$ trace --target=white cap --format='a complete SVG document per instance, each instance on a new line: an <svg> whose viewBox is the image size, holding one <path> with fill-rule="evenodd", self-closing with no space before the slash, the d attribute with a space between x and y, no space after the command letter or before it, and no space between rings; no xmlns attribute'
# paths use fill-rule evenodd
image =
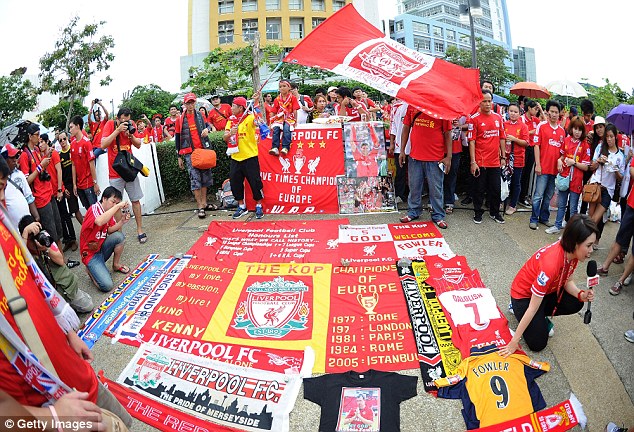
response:
<svg viewBox="0 0 634 432"><path fill-rule="evenodd" d="M595 116L594 123L595 125L600 124L606 125L606 119L600 116Z"/></svg>

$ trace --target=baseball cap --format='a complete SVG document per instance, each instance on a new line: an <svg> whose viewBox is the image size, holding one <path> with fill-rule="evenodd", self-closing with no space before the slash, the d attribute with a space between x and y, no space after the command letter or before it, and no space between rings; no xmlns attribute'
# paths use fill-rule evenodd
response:
<svg viewBox="0 0 634 432"><path fill-rule="evenodd" d="M334 86L332 86L328 88L327 92L330 93L332 91L334 91L338 89L338 87Z"/></svg>
<svg viewBox="0 0 634 432"><path fill-rule="evenodd" d="M40 131L40 126L34 123L32 123L28 125L26 129L26 132L30 135L34 134Z"/></svg>
<svg viewBox="0 0 634 432"><path fill-rule="evenodd" d="M240 106L244 108L246 108L247 104L247 102L246 98L242 97L235 97L232 103L238 106Z"/></svg>
<svg viewBox="0 0 634 432"><path fill-rule="evenodd" d="M595 116L594 123L594 125L600 124L604 124L606 123L605 118L604 118L600 116Z"/></svg>
<svg viewBox="0 0 634 432"><path fill-rule="evenodd" d="M191 92L189 93L187 93L184 97L184 103L191 102L189 101L193 101L195 102L197 98L195 94Z"/></svg>
<svg viewBox="0 0 634 432"><path fill-rule="evenodd" d="M19 150L14 146L10 143L6 143L3 148L2 151L2 155L6 158L11 158L16 156L19 152Z"/></svg>
<svg viewBox="0 0 634 432"><path fill-rule="evenodd" d="M211 95L211 99L219 98L220 96L217 94L215 93Z"/></svg>

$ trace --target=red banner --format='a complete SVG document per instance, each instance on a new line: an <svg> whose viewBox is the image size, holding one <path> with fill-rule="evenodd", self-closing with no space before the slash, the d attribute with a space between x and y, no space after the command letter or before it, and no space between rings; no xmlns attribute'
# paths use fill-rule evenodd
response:
<svg viewBox="0 0 634 432"><path fill-rule="evenodd" d="M310 33L284 58L285 62L326 69L364 83L378 90L401 99L431 116L452 120L472 111L482 99L478 69L467 69L432 56L417 52L391 39L384 36L382 32L365 20L356 10L353 5L349 4L334 14ZM342 29L355 29L352 31L342 31Z"/></svg>
<svg viewBox="0 0 634 432"><path fill-rule="evenodd" d="M339 212L337 196L336 176L344 174L343 144L341 126L324 126L312 125L298 125L292 133L292 143L290 151L287 155L274 156L267 154L271 148L271 139L261 140L259 144L259 161L264 193L263 205L265 213L276 214L335 214ZM245 196L249 208L253 208L252 195L248 191Z"/></svg>

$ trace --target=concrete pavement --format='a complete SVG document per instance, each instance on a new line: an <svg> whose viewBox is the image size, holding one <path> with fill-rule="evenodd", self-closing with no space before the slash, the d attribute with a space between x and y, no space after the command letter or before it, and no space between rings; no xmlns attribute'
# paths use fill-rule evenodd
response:
<svg viewBox="0 0 634 432"><path fill-rule="evenodd" d="M608 420L634 427L634 345L624 340L623 333L634 326L634 285L627 287L618 297L610 296L608 291L622 270L623 265L612 265L609 276L602 279L593 307L593 321L588 327L579 315L555 318L555 335L542 353L527 353L537 360L551 362L551 371L537 380L547 404L551 406L568 398L571 391L577 395L589 418L589 431L603 431ZM454 252L467 257L470 267L478 269L514 329L518 323L507 310L510 283L525 260L540 247L554 241L556 236L545 234L542 226L537 232L528 229L528 213L519 213L506 217L507 223L501 226L485 216L482 225L472 223L473 210L458 210L447 217L449 229L441 231ZM187 201L158 209L157 214L143 217L149 240L144 246L136 241L133 221L126 227L127 241L123 262L134 268L148 253L158 253L164 257L187 251L212 220L231 220L231 213L225 211L209 212L206 220L199 220L193 213L194 203ZM419 396L401 404L401 430L406 431L464 431L460 401L437 399L425 393L419 380ZM112 345L109 338L103 337L94 347L96 370L104 369L108 378L115 379L134 354L134 348L120 344ZM319 406L304 400L301 392L291 416L291 431L316 431L320 413ZM398 223L399 214L393 213L350 217L351 224ZM599 249L592 258L602 262L618 228L618 224L608 223ZM75 270L80 278L82 287L90 293L97 304L108 297L89 284L88 278L81 267ZM575 281L585 284L585 264L576 271ZM135 421L133 431L148 431L154 429ZM292 217L266 215L263 221L288 219ZM338 215L324 216L302 216L301 219L334 218ZM419 376L416 368L402 373ZM118 274L115 281L121 281L124 277ZM70 257L79 259L75 251Z"/></svg>

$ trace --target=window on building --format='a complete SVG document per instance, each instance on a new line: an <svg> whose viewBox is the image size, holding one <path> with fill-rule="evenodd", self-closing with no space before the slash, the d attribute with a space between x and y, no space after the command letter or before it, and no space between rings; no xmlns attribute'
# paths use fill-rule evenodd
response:
<svg viewBox="0 0 634 432"><path fill-rule="evenodd" d="M470 36L465 34L459 34L459 41L461 44L470 45Z"/></svg>
<svg viewBox="0 0 634 432"><path fill-rule="evenodd" d="M281 40L281 18L266 18L266 40Z"/></svg>
<svg viewBox="0 0 634 432"><path fill-rule="evenodd" d="M313 29L317 27L320 24L325 21L325 18L312 18L312 27Z"/></svg>
<svg viewBox="0 0 634 432"><path fill-rule="evenodd" d="M435 41L434 44L434 49L436 53L444 53L445 51L445 49L444 42L440 41Z"/></svg>
<svg viewBox="0 0 634 432"><path fill-rule="evenodd" d="M234 11L234 1L232 0L219 0L218 3L218 10L219 14L229 13L233 13Z"/></svg>
<svg viewBox="0 0 634 432"><path fill-rule="evenodd" d="M219 37L218 42L220 44L224 44L233 43L234 33L234 25L233 21L221 21L218 25L218 33Z"/></svg>
<svg viewBox="0 0 634 432"><path fill-rule="evenodd" d="M421 16L427 17L428 16L432 16L440 14L444 13L443 12L442 6L434 6L436 7L432 7L425 10L421 13Z"/></svg>
<svg viewBox="0 0 634 432"><path fill-rule="evenodd" d="M405 38L397 38L396 41L401 44L405 45Z"/></svg>
<svg viewBox="0 0 634 432"><path fill-rule="evenodd" d="M312 0L311 2L311 6L313 11L325 11L325 0Z"/></svg>
<svg viewBox="0 0 634 432"><path fill-rule="evenodd" d="M303 0L289 0L289 10L303 10Z"/></svg>
<svg viewBox="0 0 634 432"><path fill-rule="evenodd" d="M443 30L442 28L437 26L433 26L433 34L435 37L442 38L443 34Z"/></svg>
<svg viewBox="0 0 634 432"><path fill-rule="evenodd" d="M257 0L242 0L242 11L245 12L249 12L256 11L258 10L257 5Z"/></svg>
<svg viewBox="0 0 634 432"><path fill-rule="evenodd" d="M266 10L280 10L281 8L281 0L266 0Z"/></svg>
<svg viewBox="0 0 634 432"><path fill-rule="evenodd" d="M424 38L414 37L414 49L420 52L422 51L426 52L430 52L431 50L431 40L428 38Z"/></svg>
<svg viewBox="0 0 634 432"><path fill-rule="evenodd" d="M413 32L417 32L425 34L429 34L429 24L416 22L412 22Z"/></svg>
<svg viewBox="0 0 634 432"><path fill-rule="evenodd" d="M446 39L448 40L455 41L456 39L456 35L455 30L446 30Z"/></svg>
<svg viewBox="0 0 634 432"><path fill-rule="evenodd" d="M345 0L333 0L333 11L337 11L345 6Z"/></svg>
<svg viewBox="0 0 634 432"><path fill-rule="evenodd" d="M396 31L402 31L404 29L404 25L403 21L398 21L395 23L395 27Z"/></svg>
<svg viewBox="0 0 634 432"><path fill-rule="evenodd" d="M243 19L242 22L242 31L243 41L248 42L254 39L255 34L258 30L258 19Z"/></svg>
<svg viewBox="0 0 634 432"><path fill-rule="evenodd" d="M304 36L304 18L290 18L290 39L302 39Z"/></svg>

